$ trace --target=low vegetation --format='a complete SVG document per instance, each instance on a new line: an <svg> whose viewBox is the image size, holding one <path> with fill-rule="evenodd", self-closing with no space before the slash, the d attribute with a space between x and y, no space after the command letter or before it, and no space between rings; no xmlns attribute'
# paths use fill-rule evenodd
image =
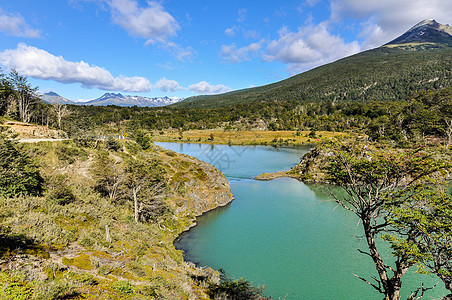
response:
<svg viewBox="0 0 452 300"><path fill-rule="evenodd" d="M169 142L202 143L220 144L241 145L261 145L284 146L305 145L314 143L322 138L330 139L334 137L345 135L346 134L338 132L314 131L273 131L263 130L255 131L213 130L193 130L185 131L167 130L161 133L155 131L151 132L150 136L154 141Z"/></svg>
<svg viewBox="0 0 452 300"><path fill-rule="evenodd" d="M232 200L226 179L212 167L198 161L152 145L146 150L133 141L117 141L113 147L111 141L81 140L32 144L19 144L3 133L0 138L2 156L13 161L19 161L21 170L31 170L25 174L17 169L0 168L0 181L10 180L0 197L0 284L3 288L0 293L1 299L208 299L209 287L220 283L218 273L210 269L201 269L183 261L182 252L174 249L173 240L192 223L195 216L219 205L218 200L223 205ZM175 182L171 179L182 169L186 170L184 182ZM186 195L185 190L191 190L195 195L193 199ZM199 193L205 196L200 201Z"/></svg>

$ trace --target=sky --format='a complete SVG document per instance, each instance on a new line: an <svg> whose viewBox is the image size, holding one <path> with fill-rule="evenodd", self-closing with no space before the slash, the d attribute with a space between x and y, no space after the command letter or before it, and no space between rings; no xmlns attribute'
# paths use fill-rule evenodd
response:
<svg viewBox="0 0 452 300"><path fill-rule="evenodd" d="M266 0L193 0L189 1L177 0L0 0L0 65L2 72L6 74L13 69L26 76L32 86L38 86L41 93L53 91L71 100L95 99L107 92L153 97L187 97L203 94L214 94L273 83L316 67L359 52L380 46L397 37L422 20L431 18L442 24L452 24L452 0L286 0L282 1Z"/></svg>

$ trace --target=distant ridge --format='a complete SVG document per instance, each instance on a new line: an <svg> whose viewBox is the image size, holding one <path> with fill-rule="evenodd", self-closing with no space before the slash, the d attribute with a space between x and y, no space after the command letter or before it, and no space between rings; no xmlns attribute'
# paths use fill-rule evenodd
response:
<svg viewBox="0 0 452 300"><path fill-rule="evenodd" d="M75 104L75 102L63 97L56 93L52 91L47 93L46 93L41 96L42 100L49 103L54 104L52 103L71 104Z"/></svg>
<svg viewBox="0 0 452 300"><path fill-rule="evenodd" d="M155 107L164 106L172 104L178 102L183 99L176 97L157 97L153 98L138 96L125 96L119 93L105 93L104 95L98 98L84 103L81 102L77 104L87 105L104 106L110 105L125 106Z"/></svg>
<svg viewBox="0 0 452 300"><path fill-rule="evenodd" d="M173 105L175 107L204 107L209 108L254 102L275 101L317 102L368 101L406 100L415 92L421 90L434 90L452 86L452 27L438 23L432 19L428 19L417 24L401 36L386 44L381 47L359 53L313 69L278 82L263 86L234 91L217 95L204 95L191 97Z"/></svg>
<svg viewBox="0 0 452 300"><path fill-rule="evenodd" d="M54 92L48 92L43 95L42 98L45 102L52 103L58 102L62 104L90 105L99 106L104 106L111 105L122 106L126 107L129 106L152 107L158 107L173 104L182 100L182 98L176 97L157 97L153 98L138 96L133 96L123 95L119 93L106 93L100 97L96 99L91 100L84 102L77 102L69 100L61 96Z"/></svg>

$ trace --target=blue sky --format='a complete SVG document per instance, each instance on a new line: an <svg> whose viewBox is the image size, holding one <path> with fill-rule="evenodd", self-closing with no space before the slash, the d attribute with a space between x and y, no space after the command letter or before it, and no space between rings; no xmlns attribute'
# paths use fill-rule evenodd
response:
<svg viewBox="0 0 452 300"><path fill-rule="evenodd" d="M200 94L213 94L272 83L318 66L361 51L379 46L398 36L423 19L432 18L443 24L452 24L452 0L334 0L238 1L234 0L186 1L177 0L156 1L132 0L0 0L0 66L5 74L14 68L21 74L28 76L30 83L40 88L41 92L54 91L69 99L94 99L107 92L118 92L129 95L187 97Z"/></svg>

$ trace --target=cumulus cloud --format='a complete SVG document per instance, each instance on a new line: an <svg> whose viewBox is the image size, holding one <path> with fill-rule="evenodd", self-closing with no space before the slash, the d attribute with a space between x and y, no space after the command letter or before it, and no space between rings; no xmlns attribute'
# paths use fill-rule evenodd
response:
<svg viewBox="0 0 452 300"><path fill-rule="evenodd" d="M252 56L256 55L257 53L262 47L264 40L262 40L256 43L253 43L245 47L237 48L235 44L227 45L223 45L221 51L220 55L224 60L232 63L236 63L250 60Z"/></svg>
<svg viewBox="0 0 452 300"><path fill-rule="evenodd" d="M22 15L18 14L19 13L13 14L5 12L0 8L0 32L10 35L19 37L34 38L40 38L40 30L34 29L29 26L26 22Z"/></svg>
<svg viewBox="0 0 452 300"><path fill-rule="evenodd" d="M188 88L190 91L199 94L215 94L224 93L232 90L228 87L220 84L218 85L212 85L205 81L201 81L201 82L191 85Z"/></svg>
<svg viewBox="0 0 452 300"><path fill-rule="evenodd" d="M423 20L432 18L441 23L452 23L452 1L436 0L431 0L427 2L424 0L385 0L373 1L351 0L331 0L331 21L336 22L347 18L357 20L360 24L362 29L360 35L364 39L363 48L378 47L402 34L414 25Z"/></svg>
<svg viewBox="0 0 452 300"><path fill-rule="evenodd" d="M164 92L169 92L169 91L173 92L178 91L183 89L176 80L169 80L165 78L161 78L155 85L155 88L157 88Z"/></svg>
<svg viewBox="0 0 452 300"><path fill-rule="evenodd" d="M178 23L171 14L170 14L157 2L149 1L147 7L140 7L136 0L106 0L111 9L112 17L113 22L124 28L130 35L146 39L148 44L157 41L163 42L168 38L176 35L176 33L180 28Z"/></svg>
<svg viewBox="0 0 452 300"><path fill-rule="evenodd" d="M265 53L263 59L268 62L275 61L280 61L288 64L288 72L295 73L309 69L338 59L359 52L360 48L358 42L347 43L341 38L330 33L326 23L321 23L315 26L310 25L300 28L294 32L289 31L287 27L283 27L279 32L279 39L271 41L268 45Z"/></svg>
<svg viewBox="0 0 452 300"><path fill-rule="evenodd" d="M64 83L80 83L83 87L90 88L98 88L103 90L131 92L146 92L151 90L151 84L146 78L140 77L124 77L126 76L113 77L111 73L105 69L97 66L93 66L83 61L77 62L66 61L62 56L55 56L49 53L44 50L21 43L16 49L10 49L0 52L0 63L8 69L15 69L21 74L35 78L49 80L49 79Z"/></svg>

